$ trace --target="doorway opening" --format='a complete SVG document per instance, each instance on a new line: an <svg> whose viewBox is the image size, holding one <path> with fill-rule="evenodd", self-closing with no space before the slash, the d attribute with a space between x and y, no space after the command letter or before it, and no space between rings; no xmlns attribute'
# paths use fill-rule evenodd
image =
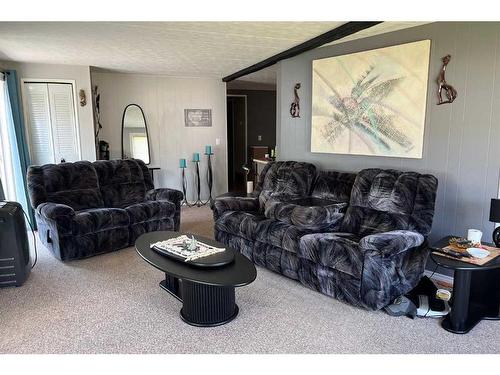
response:
<svg viewBox="0 0 500 375"><path fill-rule="evenodd" d="M228 185L229 191L245 191L245 171L243 167L247 162L247 95L227 95L227 127L228 149Z"/></svg>
<svg viewBox="0 0 500 375"><path fill-rule="evenodd" d="M227 83L227 114L228 164L228 185L229 191L239 191L243 192L247 190L246 179L254 182L254 189L257 185L258 177L267 164L275 160L276 154L277 120L277 99L276 82L277 70L275 65Z"/></svg>

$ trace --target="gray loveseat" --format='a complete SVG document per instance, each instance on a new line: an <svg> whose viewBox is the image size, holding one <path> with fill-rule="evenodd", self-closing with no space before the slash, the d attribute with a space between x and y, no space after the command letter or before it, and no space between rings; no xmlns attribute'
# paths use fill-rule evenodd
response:
<svg viewBox="0 0 500 375"><path fill-rule="evenodd" d="M360 307L376 310L388 305L397 297L410 291L418 282L423 274L428 254L426 238L431 230L437 186L437 179L432 175L381 169L365 169L356 174L331 171L317 171L313 164L287 161L271 163L262 172L255 193L246 197L223 196L216 199L213 206L215 223L215 237L218 241L239 250L255 263L296 280L313 289Z"/></svg>
<svg viewBox="0 0 500 375"><path fill-rule="evenodd" d="M172 189L154 189L150 174L145 164L139 159L118 160L89 162L85 161L29 167L27 178L31 204L35 212L40 240L57 258L64 261L83 258L131 246L140 235L147 232L163 230L179 230L180 222L180 205L183 195L180 191Z"/></svg>

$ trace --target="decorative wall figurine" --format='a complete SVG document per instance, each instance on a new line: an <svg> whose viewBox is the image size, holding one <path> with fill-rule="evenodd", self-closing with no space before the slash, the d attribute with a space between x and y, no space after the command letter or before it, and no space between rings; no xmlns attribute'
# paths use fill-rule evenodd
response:
<svg viewBox="0 0 500 375"><path fill-rule="evenodd" d="M87 104L85 91L82 89L80 89L79 92L79 96L80 106L85 106Z"/></svg>
<svg viewBox="0 0 500 375"><path fill-rule="evenodd" d="M299 118L300 116L300 99L298 95L298 89L300 89L301 85L300 83L296 83L294 87L294 100L291 105L290 109L290 113L292 118Z"/></svg>
<svg viewBox="0 0 500 375"><path fill-rule="evenodd" d="M458 93L454 87L446 83L445 76L446 68L451 58L449 54L442 58L443 65L440 72L437 81L438 85L438 105L449 103L452 103L456 98ZM443 102L442 93L444 89L447 99L447 100Z"/></svg>
<svg viewBox="0 0 500 375"><path fill-rule="evenodd" d="M94 108L94 125L96 129L95 134L95 141L96 145L97 153L99 152L99 135L101 128L102 130L102 125L100 121L100 94L98 90L98 86L96 85L92 91L92 95Z"/></svg>

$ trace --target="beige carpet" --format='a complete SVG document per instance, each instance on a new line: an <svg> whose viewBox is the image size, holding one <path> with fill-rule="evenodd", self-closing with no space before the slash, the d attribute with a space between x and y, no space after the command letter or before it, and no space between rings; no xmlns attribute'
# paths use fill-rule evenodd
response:
<svg viewBox="0 0 500 375"><path fill-rule="evenodd" d="M131 248L84 260L65 263L58 262L44 249L40 249L39 262L26 284L19 288L0 288L0 353L500 353L500 325L498 321L483 321L468 335L454 335L443 330L437 320L425 319L393 318L382 312L369 312L352 307L303 287L300 283L258 267L258 279L248 286L237 289L237 302L240 308L238 318L226 325L213 328L197 328L184 324L179 317L180 303L157 286L163 274L147 264ZM182 230L212 236L211 211L205 207L184 209L182 216Z"/></svg>

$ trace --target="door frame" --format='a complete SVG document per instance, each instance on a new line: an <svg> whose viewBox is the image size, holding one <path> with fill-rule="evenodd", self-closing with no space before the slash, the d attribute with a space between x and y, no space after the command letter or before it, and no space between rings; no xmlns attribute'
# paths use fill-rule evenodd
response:
<svg viewBox="0 0 500 375"><path fill-rule="evenodd" d="M29 116L28 112L27 99L25 91L25 83L42 83L49 84L53 83L58 84L71 84L73 93L73 103L74 111L77 142L76 143L79 160L82 160L80 128L80 123L78 113L78 101L76 84L76 80L60 79L48 79L20 78L21 92L21 98L23 109L25 131L26 131L28 146L30 153L30 160L31 158L32 150L31 139L31 135L29 127ZM54 163L59 163L56 159Z"/></svg>
<svg viewBox="0 0 500 375"><path fill-rule="evenodd" d="M247 95L243 94L230 94L226 93L226 107L227 105L227 99L230 97L240 97L244 98L245 114L245 161L248 161L248 112L247 114L248 107L247 103L248 99L247 100ZM228 153L227 168L229 172L229 144L230 140L228 138ZM227 110L226 112L226 124L229 124L228 123L227 114ZM231 147L233 147L233 139L231 139ZM227 132L227 125L226 126L226 134ZM234 135L234 130L233 132L233 137Z"/></svg>

